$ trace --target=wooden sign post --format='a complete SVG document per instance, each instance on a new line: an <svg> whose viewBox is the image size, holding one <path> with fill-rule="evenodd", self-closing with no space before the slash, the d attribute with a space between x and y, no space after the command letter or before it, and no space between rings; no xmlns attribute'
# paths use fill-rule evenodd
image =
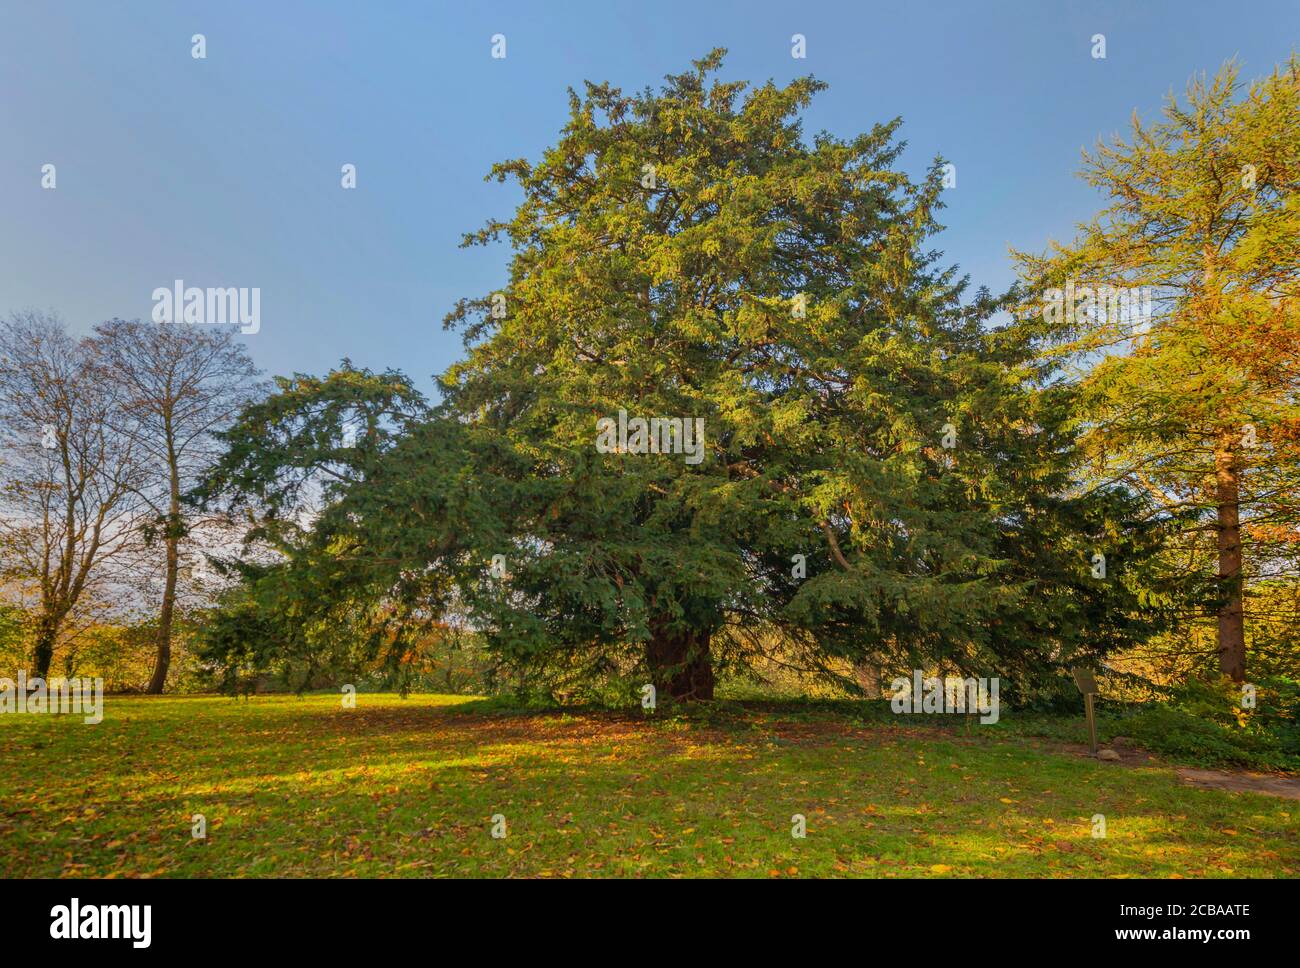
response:
<svg viewBox="0 0 1300 968"><path fill-rule="evenodd" d="M1099 691L1091 669L1075 668L1071 670L1078 689L1083 694L1085 701L1085 709L1089 731L1091 753L1095 756L1098 752L1094 700L1095 696Z"/></svg>

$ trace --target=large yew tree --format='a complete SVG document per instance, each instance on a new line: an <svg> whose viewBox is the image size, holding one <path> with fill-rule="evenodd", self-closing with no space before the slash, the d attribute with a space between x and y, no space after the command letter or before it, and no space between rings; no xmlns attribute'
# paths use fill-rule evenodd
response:
<svg viewBox="0 0 1300 968"><path fill-rule="evenodd" d="M252 570L219 638L237 644L272 611L299 616L298 627L369 614L377 642L399 654L417 623L460 616L515 668L545 668L557 683L601 677L656 684L662 698L710 699L719 669L776 647L781 659L816 671L942 669L1031 680L1140 636L1134 580L1148 537L1128 525L1139 509L1122 488L1071 494L1070 394L1041 386L1024 333L986 326L999 303L983 293L964 299L965 283L930 250L944 174L937 161L919 183L898 171L897 121L848 140L803 133L798 115L822 85L810 79L755 87L718 80L719 50L656 90L630 95L601 83L570 94L569 122L540 160L500 163L490 177L515 180L524 196L513 216L467 237L467 244L507 241L513 254L500 290L460 302L447 321L463 329L468 355L441 378L442 401L426 415L405 381L345 368L320 381L300 377L248 412L228 437L231 450L203 493L261 507L260 534L276 537L283 564ZM599 430L625 416L703 421L700 454L642 452L634 438L598 446ZM1090 559L1102 549L1112 562L1108 580L1094 578ZM343 447L345 423L360 420L365 432ZM305 516L300 501L310 492L321 505Z"/></svg>

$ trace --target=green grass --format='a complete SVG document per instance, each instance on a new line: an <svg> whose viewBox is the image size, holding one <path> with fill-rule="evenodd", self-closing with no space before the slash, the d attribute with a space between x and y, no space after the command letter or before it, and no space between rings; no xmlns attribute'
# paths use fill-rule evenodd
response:
<svg viewBox="0 0 1300 968"><path fill-rule="evenodd" d="M359 695L355 710L343 710L338 696L219 698L107 699L104 723L90 727L76 717L0 715L0 876L840 876L903 877L1296 876L1300 871L1300 802L1186 787L1168 768L1129 769L1070 755L1052 743L996 728L937 728L914 721L845 714L857 704L724 705L710 714L671 718L601 712L522 712L462 697ZM191 815L207 817L207 841L191 838ZM508 837L490 837L491 816L505 815ZM807 817L807 838L791 838L791 816ZM1091 817L1106 815L1107 838L1093 839Z"/></svg>

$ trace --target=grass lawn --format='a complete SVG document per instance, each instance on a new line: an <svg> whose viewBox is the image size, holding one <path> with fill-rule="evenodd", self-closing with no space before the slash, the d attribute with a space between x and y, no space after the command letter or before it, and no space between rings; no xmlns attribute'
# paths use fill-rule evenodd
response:
<svg viewBox="0 0 1300 968"><path fill-rule="evenodd" d="M521 712L464 697L358 695L356 710L343 710L338 696L226 698L107 698L104 722L90 727L75 716L0 715L0 876L60 876L838 876L903 877L1300 876L1300 802L1253 794L1189 788L1167 767L1126 768L1070 754L1055 744L995 728L967 728L848 714L840 707L727 704L706 716L648 719L634 714ZM191 838L191 816L207 817L207 840ZM791 837L793 814L806 816L806 839ZM507 837L490 836L494 814L504 814ZM1106 816L1106 838L1092 837L1094 814Z"/></svg>

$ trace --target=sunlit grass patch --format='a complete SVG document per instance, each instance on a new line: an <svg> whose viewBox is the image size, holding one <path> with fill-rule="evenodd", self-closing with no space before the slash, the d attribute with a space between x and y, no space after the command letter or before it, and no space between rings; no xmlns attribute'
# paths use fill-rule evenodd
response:
<svg viewBox="0 0 1300 968"><path fill-rule="evenodd" d="M1300 869L1300 838L1294 801L1187 787L1166 767L1122 768L1064 754L997 730L944 731L910 723L847 718L842 708L787 713L779 707L726 707L705 716L647 718L634 712L524 713L461 697L361 694L356 709L343 709L338 696L144 699L109 698L104 723L90 727L70 717L0 716L0 760L7 764L0 803L0 872L7 876L979 876L1295 876ZM191 837L196 813L206 819L206 840ZM505 816L506 837L491 837L492 817ZM804 817L806 838L792 837L796 813ZM1106 838L1092 836L1097 814L1106 818Z"/></svg>

